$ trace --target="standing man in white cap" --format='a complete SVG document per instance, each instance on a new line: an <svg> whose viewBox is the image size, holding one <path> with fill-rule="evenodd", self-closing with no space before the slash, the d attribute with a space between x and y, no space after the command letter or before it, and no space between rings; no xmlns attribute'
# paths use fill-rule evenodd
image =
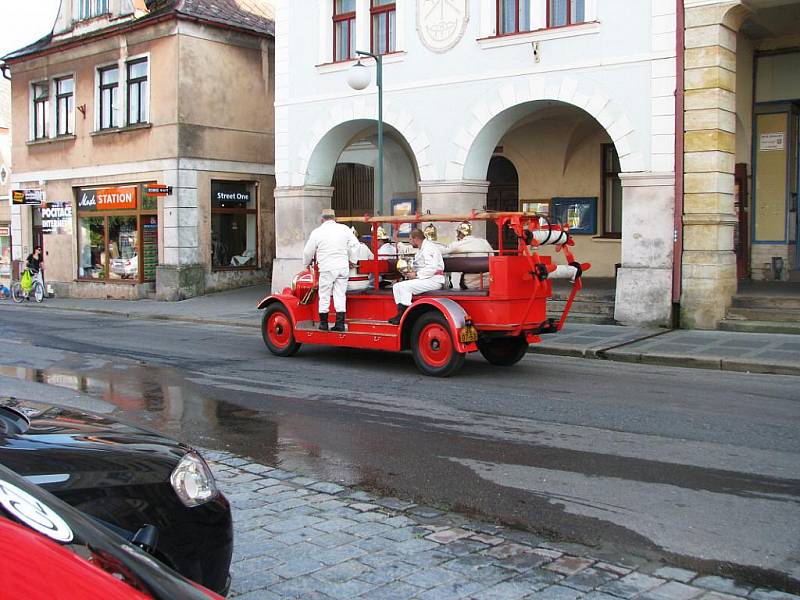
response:
<svg viewBox="0 0 800 600"><path fill-rule="evenodd" d="M413 295L442 288L445 280L444 275L444 264L441 252L435 242L426 238L423 232L418 229L413 229L410 234L410 239L413 246L418 249L413 261L413 271L407 275L408 279L394 284L392 290L398 313L388 321L391 325L399 325L403 315L411 304Z"/></svg>
<svg viewBox="0 0 800 600"><path fill-rule="evenodd" d="M336 320L332 331L345 331L346 295L350 264L357 262L359 242L348 227L335 221L335 212L331 209L327 208L322 210L321 216L322 224L313 230L305 246L303 256L304 265L310 266L316 255L319 274L319 300L320 330L329 331L328 317L331 295L336 313Z"/></svg>

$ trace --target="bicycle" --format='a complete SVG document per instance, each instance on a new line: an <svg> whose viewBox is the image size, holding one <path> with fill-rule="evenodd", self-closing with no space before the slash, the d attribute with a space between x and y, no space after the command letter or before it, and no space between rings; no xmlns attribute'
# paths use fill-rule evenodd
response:
<svg viewBox="0 0 800 600"><path fill-rule="evenodd" d="M32 275L32 284L30 289L26 292L19 281L13 283L11 287L11 295L13 302L20 303L24 300L30 300L31 295L37 303L41 303L44 298L44 285L41 271L38 272Z"/></svg>

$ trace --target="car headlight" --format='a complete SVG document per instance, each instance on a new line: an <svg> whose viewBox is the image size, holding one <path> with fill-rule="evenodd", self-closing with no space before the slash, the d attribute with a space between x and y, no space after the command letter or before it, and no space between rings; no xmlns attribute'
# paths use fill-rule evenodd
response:
<svg viewBox="0 0 800 600"><path fill-rule="evenodd" d="M212 472L201 456L195 452L189 452L183 457L170 476L170 482L182 503L189 508L206 503L217 496L218 492Z"/></svg>

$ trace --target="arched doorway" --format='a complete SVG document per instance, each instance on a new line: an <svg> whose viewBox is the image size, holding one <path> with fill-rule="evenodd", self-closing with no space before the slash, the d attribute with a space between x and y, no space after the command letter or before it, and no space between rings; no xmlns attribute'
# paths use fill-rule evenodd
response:
<svg viewBox="0 0 800 600"><path fill-rule="evenodd" d="M493 156L490 160L486 178L489 183L487 195L487 210L492 211L519 211L519 176L513 163L508 159L502 156ZM486 234L487 239L494 248L498 248L499 235L497 225L488 221ZM516 248L516 241L507 235L504 244L504 248Z"/></svg>

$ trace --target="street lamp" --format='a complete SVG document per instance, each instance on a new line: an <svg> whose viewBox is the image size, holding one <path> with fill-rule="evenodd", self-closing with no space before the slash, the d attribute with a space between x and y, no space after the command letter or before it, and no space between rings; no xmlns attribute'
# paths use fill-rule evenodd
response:
<svg viewBox="0 0 800 600"><path fill-rule="evenodd" d="M378 93L378 162L377 166L378 178L378 199L375 203L376 215L382 215L383 211L384 188L383 183L383 120L382 116L383 110L382 58L381 56L369 52L356 50L356 55L374 58L376 62L376 82ZM354 89L359 91L364 89L369 85L371 78L368 68L359 61L351 67L348 77L348 84Z"/></svg>

